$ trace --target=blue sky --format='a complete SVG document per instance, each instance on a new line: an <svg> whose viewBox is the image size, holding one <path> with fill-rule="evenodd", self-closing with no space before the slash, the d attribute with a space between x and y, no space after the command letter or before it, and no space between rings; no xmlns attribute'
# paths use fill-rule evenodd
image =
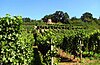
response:
<svg viewBox="0 0 100 65"><path fill-rule="evenodd" d="M86 12L89 12L93 14L93 17L99 18L100 14L100 0L0 0L0 17L5 16L5 14L11 14L12 16L17 15L15 16L19 15L23 17L30 17L32 19L40 19L44 16L48 14L51 14L55 12L56 11L60 11L58 10L65 12L67 12L68 13L70 17L76 16L77 18L81 17L82 14Z"/></svg>

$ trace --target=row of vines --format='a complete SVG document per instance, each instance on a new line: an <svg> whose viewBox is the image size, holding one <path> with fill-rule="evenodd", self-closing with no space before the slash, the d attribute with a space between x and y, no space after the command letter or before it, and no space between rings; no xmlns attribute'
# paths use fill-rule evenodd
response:
<svg viewBox="0 0 100 65"><path fill-rule="evenodd" d="M41 30L35 34L33 34L37 36L36 37L35 41L38 46L40 52L41 52L45 64L46 62L46 65L49 65L51 62L50 58L53 56L54 57L56 52L55 48L52 52L51 49L51 45L55 46L54 47L62 49L66 52L68 52L76 56L80 56L78 55L83 54L83 57L100 57L99 53L100 55L100 30L88 30L90 29L86 30L83 29L79 30L56 30L51 29L49 30Z"/></svg>
<svg viewBox="0 0 100 65"><path fill-rule="evenodd" d="M13 16L13 17L8 14L7 13L6 17L4 17L0 18L0 65L32 65L32 61L34 60L33 56L34 56L33 50L32 46L33 46L34 39L31 33L32 32L22 31L21 23L22 25L22 17L20 16Z"/></svg>

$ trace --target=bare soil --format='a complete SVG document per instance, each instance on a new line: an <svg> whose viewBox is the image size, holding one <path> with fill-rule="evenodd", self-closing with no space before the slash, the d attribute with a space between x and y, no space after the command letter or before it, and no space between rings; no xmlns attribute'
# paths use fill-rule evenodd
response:
<svg viewBox="0 0 100 65"><path fill-rule="evenodd" d="M59 56L61 59L60 63L57 65L87 65L88 64L89 65L89 63L94 63L98 62L98 60L91 60L88 58L82 58L80 61L80 58L76 57L73 55L67 53L60 49L59 49L58 53L59 51ZM100 61L99 61L99 62L100 62Z"/></svg>

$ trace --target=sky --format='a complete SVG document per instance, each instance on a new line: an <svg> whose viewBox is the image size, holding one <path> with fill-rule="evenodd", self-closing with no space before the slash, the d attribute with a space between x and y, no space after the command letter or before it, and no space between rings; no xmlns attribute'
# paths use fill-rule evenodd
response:
<svg viewBox="0 0 100 65"><path fill-rule="evenodd" d="M56 11L60 11L67 12L69 14L70 18L76 16L78 18L80 18L81 17L83 13L88 12L92 13L93 15L93 17L99 18L100 14L100 0L0 0L0 17L5 16L7 14L9 14L13 16L16 16L29 17L29 18L38 20L42 18L46 15L48 15L54 13Z"/></svg>

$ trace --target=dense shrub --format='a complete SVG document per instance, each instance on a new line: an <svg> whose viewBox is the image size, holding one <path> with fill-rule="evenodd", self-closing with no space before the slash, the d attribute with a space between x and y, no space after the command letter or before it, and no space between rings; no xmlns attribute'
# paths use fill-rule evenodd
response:
<svg viewBox="0 0 100 65"><path fill-rule="evenodd" d="M11 16L7 14L7 15L6 17L2 17L0 20L0 63L4 65L28 65L30 64L32 59L33 59L32 56L33 56L32 43L31 41L33 40L32 35L28 34L25 32L21 32L21 28L22 18L20 16L16 16L12 17Z"/></svg>

